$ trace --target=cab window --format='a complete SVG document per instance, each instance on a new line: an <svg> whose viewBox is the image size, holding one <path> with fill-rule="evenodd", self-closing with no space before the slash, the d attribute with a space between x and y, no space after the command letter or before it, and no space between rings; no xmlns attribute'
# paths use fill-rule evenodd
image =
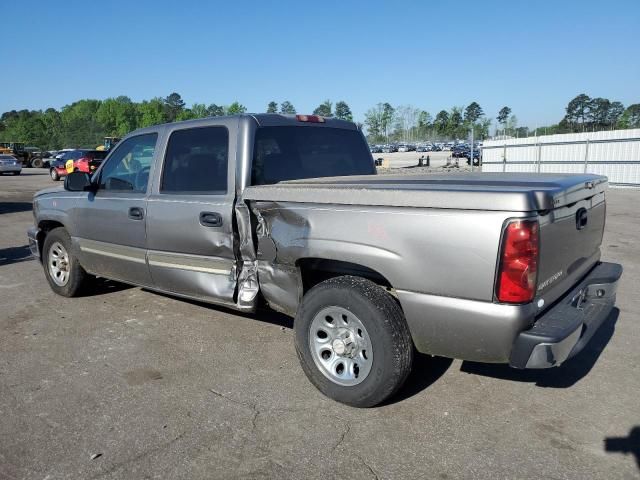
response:
<svg viewBox="0 0 640 480"><path fill-rule="evenodd" d="M109 158L100 174L99 186L100 190L133 192L138 193L145 193L147 189L151 164L157 140L157 133L150 133L129 138L120 144Z"/></svg>

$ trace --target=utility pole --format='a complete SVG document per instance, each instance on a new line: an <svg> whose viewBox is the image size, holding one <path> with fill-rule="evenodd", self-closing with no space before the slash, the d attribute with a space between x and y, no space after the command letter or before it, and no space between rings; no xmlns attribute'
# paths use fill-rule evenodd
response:
<svg viewBox="0 0 640 480"><path fill-rule="evenodd" d="M474 128L472 123L471 125L471 132L470 153L470 160L471 172L473 172L474 168L474 159L473 161L474 153Z"/></svg>

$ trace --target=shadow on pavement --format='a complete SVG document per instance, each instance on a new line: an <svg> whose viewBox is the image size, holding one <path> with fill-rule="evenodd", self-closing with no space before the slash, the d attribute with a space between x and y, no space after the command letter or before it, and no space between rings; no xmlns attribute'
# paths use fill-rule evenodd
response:
<svg viewBox="0 0 640 480"><path fill-rule="evenodd" d="M12 247L0 249L0 266L23 262L26 261L34 260L34 257L32 256L28 245L17 247Z"/></svg>
<svg viewBox="0 0 640 480"><path fill-rule="evenodd" d="M628 437L609 437L604 439L605 452L629 454L634 456L638 468L640 471L640 426L635 426L630 431Z"/></svg>
<svg viewBox="0 0 640 480"><path fill-rule="evenodd" d="M98 296L134 288L133 286L115 281L102 278L96 278L87 284L86 288L83 288L79 296L80 297Z"/></svg>
<svg viewBox="0 0 640 480"><path fill-rule="evenodd" d="M221 305L180 297L163 292L154 291L144 288L144 291L194 305L213 310L217 310L231 314L275 325L289 329L293 329L293 318L270 309L267 306L259 305L255 313L238 311L232 308Z"/></svg>
<svg viewBox="0 0 640 480"><path fill-rule="evenodd" d="M14 213L19 212L32 211L32 202L0 202L0 214Z"/></svg>
<svg viewBox="0 0 640 480"><path fill-rule="evenodd" d="M594 335L590 341L581 352L558 367L547 369L540 369L522 370L514 369L504 364L485 364L466 361L462 363L461 371L468 373L501 379L514 381L535 383L538 387L557 388L569 388L588 374L595 364L600 355L612 337L619 314L619 310L615 307L608 317Z"/></svg>
<svg viewBox="0 0 640 480"><path fill-rule="evenodd" d="M399 390L397 394L381 405L382 406L397 403L405 400L421 392L433 384L444 375L453 362L452 359L441 357L434 357L416 352L414 354L414 361L412 370L408 378L403 387Z"/></svg>

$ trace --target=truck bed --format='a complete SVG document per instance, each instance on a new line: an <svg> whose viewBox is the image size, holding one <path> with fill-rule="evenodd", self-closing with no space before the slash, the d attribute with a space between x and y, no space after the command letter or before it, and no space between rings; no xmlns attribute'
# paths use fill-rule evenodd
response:
<svg viewBox="0 0 640 480"><path fill-rule="evenodd" d="M523 212L549 210L573 203L586 197L586 189L590 196L604 191L607 185L607 177L589 174L579 175L511 173L464 173L441 175L379 175L336 177L288 181L275 184L247 187L242 196L243 200L356 205L410 207Z"/></svg>

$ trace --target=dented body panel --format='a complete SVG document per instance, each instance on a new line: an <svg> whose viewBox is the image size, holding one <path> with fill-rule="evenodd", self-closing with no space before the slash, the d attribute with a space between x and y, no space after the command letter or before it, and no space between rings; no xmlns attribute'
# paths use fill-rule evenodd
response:
<svg viewBox="0 0 640 480"><path fill-rule="evenodd" d="M364 266L381 274L393 288L488 301L492 301L493 283L501 227L505 219L519 214L515 212L472 212L432 209L411 209L395 207L381 207L265 202L249 202L253 211L258 213L266 227L261 229L258 235L258 259L279 265L296 266L301 259L318 258L345 261ZM453 254L466 269L452 269L450 261Z"/></svg>

